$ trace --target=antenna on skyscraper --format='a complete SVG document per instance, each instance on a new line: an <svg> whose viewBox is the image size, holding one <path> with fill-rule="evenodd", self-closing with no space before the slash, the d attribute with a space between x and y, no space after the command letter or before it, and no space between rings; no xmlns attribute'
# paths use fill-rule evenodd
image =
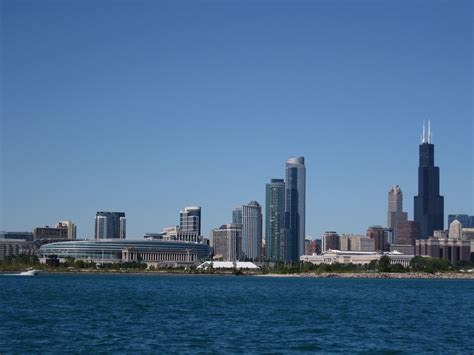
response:
<svg viewBox="0 0 474 355"><path fill-rule="evenodd" d="M423 119L423 124L422 139L422 143L425 143L425 122Z"/></svg>
<svg viewBox="0 0 474 355"><path fill-rule="evenodd" d="M428 122L428 143L431 144L431 134L430 119Z"/></svg>

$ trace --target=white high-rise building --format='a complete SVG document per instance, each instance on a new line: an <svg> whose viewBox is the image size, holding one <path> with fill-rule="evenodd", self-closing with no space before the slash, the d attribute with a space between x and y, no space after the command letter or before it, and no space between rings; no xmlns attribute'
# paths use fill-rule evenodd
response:
<svg viewBox="0 0 474 355"><path fill-rule="evenodd" d="M457 220L455 220L450 224L449 229L449 238L452 239L461 239L462 237L462 224Z"/></svg>
<svg viewBox="0 0 474 355"><path fill-rule="evenodd" d="M120 217L119 221L120 227L119 233L120 239L126 239L126 217Z"/></svg>
<svg viewBox="0 0 474 355"><path fill-rule="evenodd" d="M99 215L100 216L96 216L96 239L107 239L107 218L108 217Z"/></svg>

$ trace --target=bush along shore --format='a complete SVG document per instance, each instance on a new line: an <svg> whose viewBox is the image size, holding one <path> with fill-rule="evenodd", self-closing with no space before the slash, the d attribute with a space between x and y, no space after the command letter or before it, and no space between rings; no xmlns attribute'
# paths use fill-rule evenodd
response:
<svg viewBox="0 0 474 355"><path fill-rule="evenodd" d="M147 268L146 264L137 262L125 263L101 263L87 262L70 258L60 263L58 259L48 260L46 264L41 264L36 256L21 255L8 257L0 262L0 272L15 272L33 268L44 272L97 273L129 273L152 274L190 274L245 275L279 277L306 277L329 278L369 278L373 279L388 278L404 278L411 279L415 278L458 279L474 279L474 264L464 262L453 266L446 260L442 259L422 257L418 256L412 259L409 267L404 267L399 264L391 265L389 258L385 256L377 261L373 261L367 265L341 264L324 264L316 265L309 263L258 263L261 269L254 271L230 269L225 270L209 268L205 270L198 270L195 266L179 267Z"/></svg>

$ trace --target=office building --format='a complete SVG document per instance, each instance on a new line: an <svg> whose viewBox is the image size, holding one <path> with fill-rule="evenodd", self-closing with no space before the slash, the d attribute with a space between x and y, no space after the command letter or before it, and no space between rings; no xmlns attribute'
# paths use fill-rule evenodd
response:
<svg viewBox="0 0 474 355"><path fill-rule="evenodd" d="M381 252L385 251L389 251L390 249L388 242L387 234L384 228L380 226L372 226L367 229L366 236L367 237L373 240L374 240L375 251L379 251Z"/></svg>
<svg viewBox="0 0 474 355"><path fill-rule="evenodd" d="M474 216L470 216L466 214L452 214L448 215L448 227L454 220L458 220L461 223L464 228L474 228L474 220Z"/></svg>
<svg viewBox="0 0 474 355"><path fill-rule="evenodd" d="M463 227L460 221L456 220L455 220L449 224L449 232L448 234L449 238L454 239L461 239L462 237L462 231Z"/></svg>
<svg viewBox="0 0 474 355"><path fill-rule="evenodd" d="M232 224L242 224L242 206L236 206L232 212Z"/></svg>
<svg viewBox="0 0 474 355"><path fill-rule="evenodd" d="M402 222L407 221L407 213L403 211L403 195L402 191L398 185L391 187L388 193L388 204L387 223L387 227L393 229L394 238L396 236L398 223Z"/></svg>
<svg viewBox="0 0 474 355"><path fill-rule="evenodd" d="M324 252L330 250L339 250L340 248L340 238L336 231L327 231L322 234L322 239L321 237L322 243L322 252Z"/></svg>
<svg viewBox="0 0 474 355"><path fill-rule="evenodd" d="M4 231L0 231L0 240L5 239L23 240L28 241L32 241L33 239L33 233L31 232L14 232Z"/></svg>
<svg viewBox="0 0 474 355"><path fill-rule="evenodd" d="M49 240L55 240L59 241L64 240L68 240L68 233L69 231L67 227L60 224L57 224L55 228L47 226L43 227L38 227L33 230L33 240L42 240L44 241Z"/></svg>
<svg viewBox="0 0 474 355"><path fill-rule="evenodd" d="M375 251L375 243L374 239L369 238L365 236L353 235L342 235L340 238L340 249L338 250L345 251L354 251L367 252L371 252Z"/></svg>
<svg viewBox="0 0 474 355"><path fill-rule="evenodd" d="M285 184L283 179L271 179L270 183L266 184L265 227L265 243L266 259L270 261L281 261L285 260L281 252L283 239L282 236L282 231L284 228L285 204Z"/></svg>
<svg viewBox="0 0 474 355"><path fill-rule="evenodd" d="M126 239L126 227L125 212L97 212L95 219L95 239Z"/></svg>
<svg viewBox="0 0 474 355"><path fill-rule="evenodd" d="M20 254L25 254L29 253L30 249L29 242L24 239L12 239L6 238L8 239L0 239L0 261L8 257L22 255Z"/></svg>
<svg viewBox="0 0 474 355"><path fill-rule="evenodd" d="M396 244L401 245L415 245L415 240L420 239L420 227L418 222L412 221L406 221L400 223L398 227L398 233L396 239Z"/></svg>
<svg viewBox="0 0 474 355"><path fill-rule="evenodd" d="M243 257L254 260L261 258L262 240L262 213L260 204L256 201L252 201L247 205L242 205L242 249Z"/></svg>
<svg viewBox="0 0 474 355"><path fill-rule="evenodd" d="M77 229L76 225L72 222L68 220L64 221L61 221L54 227L59 228L66 228L67 230L67 239L70 240L76 240L77 234Z"/></svg>
<svg viewBox="0 0 474 355"><path fill-rule="evenodd" d="M284 247L286 260L295 262L299 261L299 257L304 254L305 226L305 187L306 173L304 157L291 157L286 162L285 173L286 171L285 200L285 228L288 234L286 240L287 245Z"/></svg>
<svg viewBox="0 0 474 355"><path fill-rule="evenodd" d="M201 236L201 207L197 206L198 207L186 207L180 211L180 229L185 232L193 232L197 233L197 235Z"/></svg>
<svg viewBox="0 0 474 355"><path fill-rule="evenodd" d="M440 195L440 179L439 168L434 165L434 144L431 143L431 130L430 123L428 127L427 138L425 134L425 127L423 126L422 142L419 146L418 190L418 195L414 197L414 220L420 224L420 239L426 239L433 235L434 230L444 230L444 197Z"/></svg>
<svg viewBox="0 0 474 355"><path fill-rule="evenodd" d="M216 229L211 230L210 236L211 240L211 245L213 249L215 259L221 259L224 261L235 261L240 259L242 255L242 225L238 224L225 224Z"/></svg>

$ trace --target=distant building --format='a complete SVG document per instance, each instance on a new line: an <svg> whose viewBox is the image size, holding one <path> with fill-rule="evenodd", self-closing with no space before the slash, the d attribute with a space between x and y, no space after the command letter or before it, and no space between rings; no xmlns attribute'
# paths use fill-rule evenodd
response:
<svg viewBox="0 0 474 355"><path fill-rule="evenodd" d="M291 157L286 162L285 170L286 174L285 185L285 221L286 237L284 243L286 244L283 248L285 252L285 259L288 261L298 262L300 258L304 253L305 227L305 205L306 171L304 157Z"/></svg>
<svg viewBox="0 0 474 355"><path fill-rule="evenodd" d="M434 257L448 260L453 265L460 261L465 261L469 262L471 258L471 245L469 241L465 240L447 238L449 239L440 239L430 238L428 239L420 239L416 240L416 255Z"/></svg>
<svg viewBox="0 0 474 355"><path fill-rule="evenodd" d="M388 244L388 240L386 232L384 228L380 226L372 226L367 229L366 236L369 238L374 240L375 246L375 250L383 252L384 251L389 251L390 249Z"/></svg>
<svg viewBox="0 0 474 355"><path fill-rule="evenodd" d="M350 251L371 252L375 252L375 243L374 239L369 238L365 236L353 235L344 235L340 237L340 251Z"/></svg>
<svg viewBox="0 0 474 355"><path fill-rule="evenodd" d="M180 211L180 229L185 232L195 232L199 237L201 234L201 207L197 206L198 207L186 207Z"/></svg>
<svg viewBox="0 0 474 355"><path fill-rule="evenodd" d="M95 239L126 239L126 227L125 212L97 212L95 219Z"/></svg>
<svg viewBox="0 0 474 355"><path fill-rule="evenodd" d="M427 138L425 135L425 127L423 126L422 142L419 146L418 190L418 195L414 197L414 220L420 224L420 239L426 239L433 235L434 230L444 230L444 197L440 195L440 180L439 167L434 166L434 146L431 142L431 130L429 124L428 129Z"/></svg>
<svg viewBox="0 0 474 355"><path fill-rule="evenodd" d="M463 228L462 231L462 239L467 240L474 240L474 228Z"/></svg>
<svg viewBox="0 0 474 355"><path fill-rule="evenodd" d="M31 232L18 232L0 231L0 240L5 239L12 239L21 240L32 241L33 239L33 233Z"/></svg>
<svg viewBox="0 0 474 355"><path fill-rule="evenodd" d="M157 240L178 241L198 243L203 243L203 238L196 233L198 232L190 231L184 231L178 226L172 226L163 228L162 233L146 233L143 239L150 240Z"/></svg>
<svg viewBox="0 0 474 355"><path fill-rule="evenodd" d="M458 220L461 223L464 228L474 228L474 216L470 216L466 214L451 214L449 215L448 216L448 227L454 220Z"/></svg>
<svg viewBox="0 0 474 355"><path fill-rule="evenodd" d="M308 242L306 246L306 255L319 254L321 254L321 240L317 239L311 240L310 238L309 240L307 239Z"/></svg>
<svg viewBox="0 0 474 355"><path fill-rule="evenodd" d="M460 221L456 220L455 220L449 224L449 238L454 239L461 239L462 237L462 227L463 227Z"/></svg>
<svg viewBox="0 0 474 355"><path fill-rule="evenodd" d="M415 246L413 245L393 244L391 244L390 247L390 251L393 252L398 252L407 255L414 255L415 253Z"/></svg>
<svg viewBox="0 0 474 355"><path fill-rule="evenodd" d="M150 266L183 266L197 264L209 258L210 252L210 247L206 244L194 243L175 241L147 240L122 240L115 238L113 239L107 239L87 241L71 241L51 243L41 246L38 253L41 262L45 263L47 259L56 256L62 261L69 257L88 262L95 262L100 264L134 262L144 263Z"/></svg>
<svg viewBox="0 0 474 355"><path fill-rule="evenodd" d="M271 179L271 182L266 184L265 219L265 243L266 259L270 261L283 261L284 257L281 252L283 240L282 235L284 236L284 227L285 205L285 184L283 179Z"/></svg>
<svg viewBox="0 0 474 355"><path fill-rule="evenodd" d="M325 251L332 250L339 250L340 248L340 236L334 231L327 231L322 234L322 239L321 237L322 243L322 252L324 253Z"/></svg>
<svg viewBox="0 0 474 355"><path fill-rule="evenodd" d="M400 264L405 267L409 267L410 262L414 255L406 255L395 252L380 253L376 252L361 252L351 251L329 250L320 255L306 255L299 258L303 262L307 262L318 265L323 264L332 264L336 263L343 264L366 265L373 261L378 261L384 255L388 256L392 265L396 264Z"/></svg>
<svg viewBox="0 0 474 355"><path fill-rule="evenodd" d="M262 213L260 204L256 201L252 201L247 205L242 205L242 247L243 257L255 260L259 259L262 255L261 253L262 245Z"/></svg>
<svg viewBox="0 0 474 355"><path fill-rule="evenodd" d="M210 236L211 238L211 245L213 249L214 253L214 257L217 259L221 259L224 261L232 261L239 260L242 255L242 226L238 224L224 224L219 228L211 230Z"/></svg>
<svg viewBox="0 0 474 355"><path fill-rule="evenodd" d="M242 206L236 206L232 212L232 224L242 224Z"/></svg>
<svg viewBox="0 0 474 355"><path fill-rule="evenodd" d="M13 256L17 256L23 254L28 253L29 249L28 242L24 239L12 239L6 238L8 239L0 239L0 260L3 260L8 257Z"/></svg>
<svg viewBox="0 0 474 355"><path fill-rule="evenodd" d="M67 227L60 224L58 224L57 227L51 227L47 226L43 227L38 227L33 230L33 240L52 240L61 241L68 240L68 235L69 231Z"/></svg>
<svg viewBox="0 0 474 355"><path fill-rule="evenodd" d="M66 228L67 230L67 239L70 240L76 240L77 236L77 229L76 225L72 222L68 220L64 221L60 221L55 227L58 228Z"/></svg>
<svg viewBox="0 0 474 355"><path fill-rule="evenodd" d="M420 238L420 227L418 222L412 221L406 221L400 223L398 227L398 232L396 238L396 244L401 245L415 245L415 240Z"/></svg>
<svg viewBox="0 0 474 355"><path fill-rule="evenodd" d="M397 233L398 224L401 222L407 221L407 213L403 211L403 194L399 186L398 185L391 187L388 193L388 202L387 225L388 228L392 228L395 237ZM388 240L392 243L393 241Z"/></svg>
<svg viewBox="0 0 474 355"><path fill-rule="evenodd" d="M448 232L447 230L436 230L432 233L435 234L432 236L436 239L447 239L449 237ZM417 237L416 239L418 239Z"/></svg>

